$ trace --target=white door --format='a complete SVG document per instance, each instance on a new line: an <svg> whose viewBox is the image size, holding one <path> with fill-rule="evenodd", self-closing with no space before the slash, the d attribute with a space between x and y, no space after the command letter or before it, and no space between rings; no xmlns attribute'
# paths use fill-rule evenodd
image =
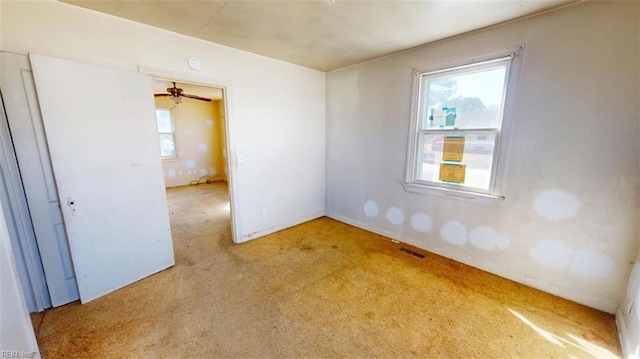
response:
<svg viewBox="0 0 640 359"><path fill-rule="evenodd" d="M87 302L173 265L174 260L155 118L155 108L150 77L142 74L111 69L32 54L30 57L53 169L63 214L81 301Z"/></svg>
<svg viewBox="0 0 640 359"><path fill-rule="evenodd" d="M24 55L0 52L0 82L13 144L28 205L28 210L33 226L51 303L55 307L74 301L79 298L59 201L52 170L36 93L28 57ZM36 273L39 269L32 265L29 269ZM30 244L23 244L27 248Z"/></svg>

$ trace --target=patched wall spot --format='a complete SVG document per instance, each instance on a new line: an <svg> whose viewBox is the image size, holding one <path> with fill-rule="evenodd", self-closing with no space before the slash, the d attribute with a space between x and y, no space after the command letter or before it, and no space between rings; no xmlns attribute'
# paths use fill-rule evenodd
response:
<svg viewBox="0 0 640 359"><path fill-rule="evenodd" d="M505 235L499 235L496 244L497 248L502 250L507 248L509 246L510 242L509 238Z"/></svg>
<svg viewBox="0 0 640 359"><path fill-rule="evenodd" d="M461 223L457 221L451 220L446 222L441 228L440 234L442 238L447 242L455 245L462 246L467 242L467 234L466 227Z"/></svg>
<svg viewBox="0 0 640 359"><path fill-rule="evenodd" d="M537 213L547 219L556 221L575 217L582 206L582 202L574 195L567 191L559 189L550 189L540 192L536 197L534 206Z"/></svg>
<svg viewBox="0 0 640 359"><path fill-rule="evenodd" d="M488 251L492 251L497 248L502 249L508 247L509 241L507 237L495 231L492 227L486 226L480 226L476 227L469 232L469 240L472 245L482 250Z"/></svg>
<svg viewBox="0 0 640 359"><path fill-rule="evenodd" d="M580 249L575 252L571 265L570 271L575 274L588 279L600 279L610 277L615 269L615 263L613 259L605 254L592 249Z"/></svg>
<svg viewBox="0 0 640 359"><path fill-rule="evenodd" d="M421 233L427 233L432 231L433 225L433 219L429 215L422 213L416 213L411 216L410 223L414 231Z"/></svg>
<svg viewBox="0 0 640 359"><path fill-rule="evenodd" d="M538 241L530 252L533 259L544 267L558 269L564 269L568 267L574 251L568 246L562 242L548 241Z"/></svg>
<svg viewBox="0 0 640 359"><path fill-rule="evenodd" d="M195 161L191 160L190 160L185 163L185 167L188 169L192 169L196 167Z"/></svg>
<svg viewBox="0 0 640 359"><path fill-rule="evenodd" d="M198 150L202 153L206 153L208 150L208 146L206 144L202 143L201 142L198 146Z"/></svg>
<svg viewBox="0 0 640 359"><path fill-rule="evenodd" d="M369 201L366 201L363 207L365 215L368 217L375 217L378 215L379 211L377 203L371 200L367 200Z"/></svg>
<svg viewBox="0 0 640 359"><path fill-rule="evenodd" d="M390 207L387 211L386 213L386 217L389 222L395 225L399 225L403 223L405 218L403 212L397 207Z"/></svg>

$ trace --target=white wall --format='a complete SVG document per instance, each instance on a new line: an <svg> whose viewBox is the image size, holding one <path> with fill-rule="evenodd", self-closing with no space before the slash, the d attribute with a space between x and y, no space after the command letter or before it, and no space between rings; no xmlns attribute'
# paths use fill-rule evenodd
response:
<svg viewBox="0 0 640 359"><path fill-rule="evenodd" d="M69 5L48 1L1 1L0 44L2 50L20 53L30 52L93 64L135 71L139 65L194 74L187 69L186 60L191 56L198 56L204 64L199 74L231 83L233 96L228 99L230 144L230 155L235 169L234 194L241 241L322 215L324 210L325 102L325 74L317 71L237 50ZM237 157L244 158L244 164L238 166Z"/></svg>
<svg viewBox="0 0 640 359"><path fill-rule="evenodd" d="M629 276L625 294L619 310L616 314L616 318L623 354L628 359L635 359L640 358L640 303L637 302L640 300L640 248L635 257L635 263ZM640 49L640 23L636 29L638 45ZM640 144L640 117L639 115L637 126L638 140ZM637 159L639 163L638 169L640 179L640 151ZM640 211L638 211L637 221L640 228ZM636 242L640 243L640 231L639 229ZM638 83L640 83L640 73L637 74ZM640 17L640 6L637 11ZM640 68L640 57L639 59L638 68Z"/></svg>
<svg viewBox="0 0 640 359"><path fill-rule="evenodd" d="M21 289L15 262L12 252L10 240L2 206L0 204L0 357L39 357L39 351L23 293Z"/></svg>
<svg viewBox="0 0 640 359"><path fill-rule="evenodd" d="M637 245L638 117L638 2L587 2L332 72L327 75L327 184L326 209L329 216L408 242L422 248L608 312L613 313L620 303ZM410 193L403 190L410 112L412 68L426 67L507 49L523 42L525 46L519 82L512 140L508 151L503 202L485 203ZM458 221L465 227L468 239L480 225L490 227L496 234L481 239L496 241L501 235L509 239L506 249L482 250L468 241L460 247L442 239L441 228L448 221ZM433 220L433 230L424 234L413 229L411 218L420 212ZM397 226L384 218L389 207L397 207L404 215L404 222ZM368 201L377 203L378 215L366 216L363 205ZM565 219L545 219L545 211L566 214Z"/></svg>

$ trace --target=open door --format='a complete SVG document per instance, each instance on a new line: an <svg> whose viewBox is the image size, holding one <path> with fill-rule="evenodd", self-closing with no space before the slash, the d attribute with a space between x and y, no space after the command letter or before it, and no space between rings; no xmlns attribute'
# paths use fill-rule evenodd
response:
<svg viewBox="0 0 640 359"><path fill-rule="evenodd" d="M30 58L50 154L81 301L85 303L173 265L174 258L155 120L151 78L145 75L84 64L39 55L31 54Z"/></svg>

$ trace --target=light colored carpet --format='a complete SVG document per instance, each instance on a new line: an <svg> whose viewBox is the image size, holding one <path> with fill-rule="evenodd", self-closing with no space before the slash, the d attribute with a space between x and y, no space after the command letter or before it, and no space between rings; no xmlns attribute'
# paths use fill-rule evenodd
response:
<svg viewBox="0 0 640 359"><path fill-rule="evenodd" d="M43 357L104 358L327 358L341 357L364 358L616 358L620 356L613 316L550 295L436 255L419 250L327 218L322 218L240 245L231 242L226 186L220 183L170 189L168 193L176 258L176 266L85 305L75 303L47 311L39 324L38 339ZM403 247L425 255L423 259L401 252Z"/></svg>

